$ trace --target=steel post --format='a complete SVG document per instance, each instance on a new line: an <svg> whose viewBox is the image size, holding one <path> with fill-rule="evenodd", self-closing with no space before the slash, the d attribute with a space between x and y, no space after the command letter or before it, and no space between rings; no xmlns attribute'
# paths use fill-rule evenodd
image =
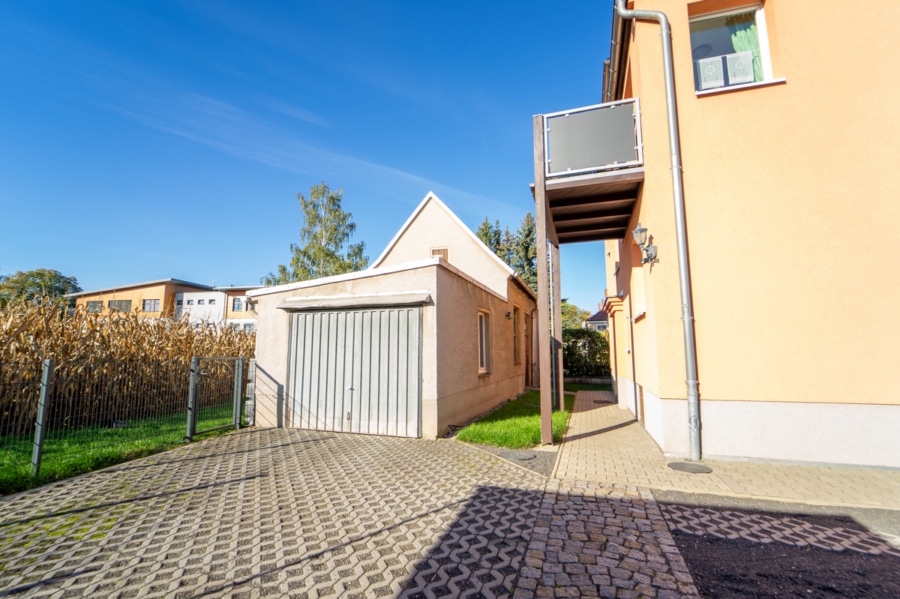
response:
<svg viewBox="0 0 900 599"><path fill-rule="evenodd" d="M48 359L43 362L39 402L37 419L35 425L35 433L32 460L32 465L31 476L36 479L39 475L44 441L46 433L52 378L55 366L53 359Z"/></svg>

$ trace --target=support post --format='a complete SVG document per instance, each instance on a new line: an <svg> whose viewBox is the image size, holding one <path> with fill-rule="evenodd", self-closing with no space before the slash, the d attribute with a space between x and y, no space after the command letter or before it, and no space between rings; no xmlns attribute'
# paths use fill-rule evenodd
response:
<svg viewBox="0 0 900 599"><path fill-rule="evenodd" d="M234 426L236 430L240 430L241 426L243 397L242 399L243 381L243 369L244 361L243 357L238 357L235 363L234 392L233 410Z"/></svg>
<svg viewBox="0 0 900 599"><path fill-rule="evenodd" d="M551 262L553 270L552 276L553 282L553 317L554 325L553 345L554 349L553 359L557 374L556 381L556 392L557 402L556 409L564 409L564 379L562 346L563 342L563 331L561 311L560 253L559 245L551 243Z"/></svg>
<svg viewBox="0 0 900 599"><path fill-rule="evenodd" d="M192 442L196 429L196 416L197 386L199 378L199 358L195 356L191 358L190 367L190 375L187 420L187 430L185 438L188 442Z"/></svg>
<svg viewBox="0 0 900 599"><path fill-rule="evenodd" d="M248 366L247 397L251 400L249 406L244 406L247 411L248 422L248 426L255 426L255 409L256 405L255 396L256 374L256 358L250 358Z"/></svg>
<svg viewBox="0 0 900 599"><path fill-rule="evenodd" d="M534 331L540 366L540 393L541 439L542 444L552 444L551 358L550 345L547 338L550 331L550 311L548 257L548 221L545 179L545 153L544 144L545 122L543 115L534 115L533 120L535 181L534 188L536 223L536 262L538 285L538 325Z"/></svg>
<svg viewBox="0 0 900 599"><path fill-rule="evenodd" d="M43 446L46 434L52 379L55 366L53 359L48 359L43 361L41 384L37 418L36 422L32 461L31 477L36 478L39 476L42 457Z"/></svg>

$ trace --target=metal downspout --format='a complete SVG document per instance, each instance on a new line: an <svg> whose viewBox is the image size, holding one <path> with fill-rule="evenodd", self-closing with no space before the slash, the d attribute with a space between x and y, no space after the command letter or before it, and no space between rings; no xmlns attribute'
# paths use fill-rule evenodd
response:
<svg viewBox="0 0 900 599"><path fill-rule="evenodd" d="M671 31L667 16L662 11L634 10L625 9L625 0L615 0L616 13L623 19L645 19L658 21L661 28L667 114L675 211L676 237L679 270L684 340L689 427L690 459L695 462L701 459L701 422L700 417L697 366L691 281L687 247L683 181L676 97L675 97Z"/></svg>
<svg viewBox="0 0 900 599"><path fill-rule="evenodd" d="M607 63L608 66L605 72L603 95L603 102L610 102L613 94L614 84L618 77L618 68L621 43L619 39L620 35L621 19L614 19L612 26L610 52L610 57Z"/></svg>

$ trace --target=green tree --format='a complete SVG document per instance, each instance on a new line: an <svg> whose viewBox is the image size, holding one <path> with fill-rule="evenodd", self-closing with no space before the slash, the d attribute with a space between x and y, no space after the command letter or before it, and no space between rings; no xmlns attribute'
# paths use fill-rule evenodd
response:
<svg viewBox="0 0 900 599"><path fill-rule="evenodd" d="M581 329L584 321L588 319L591 315L589 311L581 309L576 305L569 303L567 299L561 299L561 311L563 330L568 329Z"/></svg>
<svg viewBox="0 0 900 599"><path fill-rule="evenodd" d="M25 302L33 302L48 299L57 300L67 294L82 291L75 277L68 277L56 270L44 269L37 269L25 272L19 271L11 275L0 277L0 307L5 307L8 303Z"/></svg>
<svg viewBox="0 0 900 599"><path fill-rule="evenodd" d="M501 234L497 252L496 250L497 255L515 270L517 270L516 258L517 256L517 247L519 244L519 240L507 227Z"/></svg>
<svg viewBox="0 0 900 599"><path fill-rule="evenodd" d="M537 279L536 260L537 256L536 245L536 224L533 215L528 211L523 219L515 236L517 242L513 267L525 282L536 294L537 290Z"/></svg>
<svg viewBox="0 0 900 599"><path fill-rule="evenodd" d="M482 242L505 262L536 292L537 288L536 253L536 233L534 216L529 212L525 216L520 224L518 231L514 233L507 228L501 230L499 220L492 225L487 216L476 231L476 234Z"/></svg>
<svg viewBox="0 0 900 599"><path fill-rule="evenodd" d="M481 224L476 232L476 234L483 243L492 251L499 254L501 238L501 232L498 220L495 225L492 226L487 216L485 219Z"/></svg>
<svg viewBox="0 0 900 599"><path fill-rule="evenodd" d="M364 255L365 243L347 244L357 228L352 221L352 214L341 210L342 190L332 191L324 182L311 187L309 200L300 193L296 194L305 220L300 232L300 244L291 244L292 257L289 265L279 265L276 273L270 273L261 279L262 283L269 286L330 276L365 269L370 259Z"/></svg>

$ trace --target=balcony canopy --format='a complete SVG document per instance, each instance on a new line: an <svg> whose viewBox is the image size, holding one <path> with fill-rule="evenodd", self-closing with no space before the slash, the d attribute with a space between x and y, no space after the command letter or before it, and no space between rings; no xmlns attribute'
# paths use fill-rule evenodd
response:
<svg viewBox="0 0 900 599"><path fill-rule="evenodd" d="M535 126L543 128L542 135L535 131L536 184L541 186L546 206L548 232L552 240L558 244L623 238L626 234L644 175L639 103L636 98L580 108L535 117ZM539 197L533 184L532 193Z"/></svg>

